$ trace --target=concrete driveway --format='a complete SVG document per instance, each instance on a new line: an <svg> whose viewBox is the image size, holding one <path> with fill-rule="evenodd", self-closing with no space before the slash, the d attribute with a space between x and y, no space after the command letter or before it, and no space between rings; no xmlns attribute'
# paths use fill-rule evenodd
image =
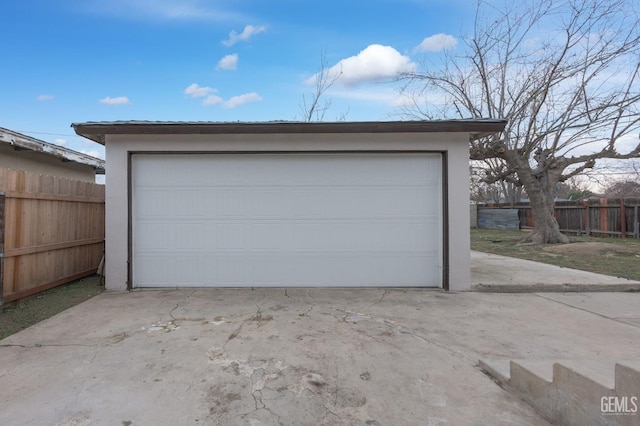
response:
<svg viewBox="0 0 640 426"><path fill-rule="evenodd" d="M610 306L626 303L628 320L609 317L593 299L591 305L557 294L554 298L533 294L448 293L434 290L314 289L279 289L255 290L214 289L208 290L144 291L121 294L103 294L0 342L0 425L340 425L540 425L546 422L522 401L499 387L475 366L480 358L636 357L640 354L640 318L630 318L638 313L639 294L600 294L595 297L620 297L620 301L607 299Z"/></svg>

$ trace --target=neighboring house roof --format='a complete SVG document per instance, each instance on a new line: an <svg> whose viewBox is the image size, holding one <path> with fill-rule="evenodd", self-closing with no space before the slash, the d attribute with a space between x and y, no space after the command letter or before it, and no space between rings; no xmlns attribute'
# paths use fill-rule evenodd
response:
<svg viewBox="0 0 640 426"><path fill-rule="evenodd" d="M0 127L0 143L12 146L17 150L26 150L43 153L59 159L64 162L72 162L93 167L97 174L105 174L105 161L101 159L79 152L57 145L40 140L11 130Z"/></svg>
<svg viewBox="0 0 640 426"><path fill-rule="evenodd" d="M400 121L354 122L297 122L281 121L259 122L183 122L161 121L127 121L75 123L71 125L77 134L104 145L106 134L237 134L280 133L366 133L425 132L468 132L473 140L479 138L503 131L507 120L485 119L461 119L459 120Z"/></svg>

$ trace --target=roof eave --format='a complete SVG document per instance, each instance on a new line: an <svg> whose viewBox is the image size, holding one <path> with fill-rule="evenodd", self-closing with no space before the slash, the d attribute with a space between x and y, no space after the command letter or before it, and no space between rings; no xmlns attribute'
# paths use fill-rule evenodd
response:
<svg viewBox="0 0 640 426"><path fill-rule="evenodd" d="M282 121L264 122L152 122L141 121L99 122L74 123L71 125L77 134L91 140L104 145L106 135L177 134L263 134L286 133L367 133L462 132L468 133L475 139L501 132L507 124L506 120L480 119L469 119L465 120L404 121L370 122L286 122Z"/></svg>
<svg viewBox="0 0 640 426"><path fill-rule="evenodd" d="M0 128L0 143L4 143L13 146L15 150L32 151L48 155L58 159L64 162L71 162L88 166L93 167L96 173L104 172L105 164L104 160L79 152L34 138L8 129Z"/></svg>

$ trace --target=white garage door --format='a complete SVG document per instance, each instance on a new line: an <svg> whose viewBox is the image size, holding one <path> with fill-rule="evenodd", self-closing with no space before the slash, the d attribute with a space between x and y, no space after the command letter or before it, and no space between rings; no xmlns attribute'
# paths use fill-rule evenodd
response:
<svg viewBox="0 0 640 426"><path fill-rule="evenodd" d="M134 287L293 286L419 286L440 287L442 283L442 158L440 154L409 153L311 154L137 154L132 156L132 243L133 253L132 278Z"/></svg>

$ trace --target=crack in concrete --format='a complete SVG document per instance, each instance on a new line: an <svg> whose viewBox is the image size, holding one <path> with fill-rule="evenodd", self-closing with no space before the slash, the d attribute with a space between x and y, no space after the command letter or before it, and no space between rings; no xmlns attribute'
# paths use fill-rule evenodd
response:
<svg viewBox="0 0 640 426"><path fill-rule="evenodd" d="M372 304L367 307L370 308L382 302L386 296L389 292L389 290L388 289L384 289L384 291L382 295L377 301Z"/></svg>
<svg viewBox="0 0 640 426"><path fill-rule="evenodd" d="M337 423L342 421L342 418L332 409L336 409L338 406L338 400L340 391L339 382L339 372L337 364L337 358L334 357L334 387L327 390L329 398L332 396L331 393L334 393L332 403L329 399L325 400L323 399L323 407L325 411L324 415L320 420L319 424L326 424L325 421L330 415L336 418L336 421L331 422L331 424ZM331 402L332 407L328 406Z"/></svg>
<svg viewBox="0 0 640 426"><path fill-rule="evenodd" d="M363 314L334 308L336 311L344 313L345 315L337 320L350 324L354 324L362 320L370 320L385 325L391 330L396 331L401 334L409 335L419 340L436 346L469 361L475 362L475 359L467 356L461 352L450 348L445 345L427 337L423 336L416 331L394 321L388 319L367 314ZM351 317L357 319L353 322L346 320Z"/></svg>
<svg viewBox="0 0 640 426"><path fill-rule="evenodd" d="M636 328L640 328L640 327L634 324L627 322L622 319L614 317L610 317L590 310L585 308L578 307L573 305L544 296L543 294L535 293L535 296L542 298L546 300L560 304L571 308L592 314L598 316L602 318L607 319Z"/></svg>
<svg viewBox="0 0 640 426"><path fill-rule="evenodd" d="M251 380L251 393L255 403L256 410L266 407L262 399L262 390L265 386L264 380L261 379L264 375L264 368L256 368L253 372L250 378ZM260 377L256 381L255 374L259 374Z"/></svg>
<svg viewBox="0 0 640 426"><path fill-rule="evenodd" d="M262 297L256 304L257 311L256 312L256 316L257 318L261 318L262 316L262 311L260 305L265 299L266 297L266 292L264 291L263 290Z"/></svg>
<svg viewBox="0 0 640 426"><path fill-rule="evenodd" d="M104 344L102 343L98 343L90 345L88 344L40 344L38 343L33 345L11 344L0 344L0 347L18 347L26 349L40 348L53 347L81 347L98 348L107 346L111 346L111 343Z"/></svg>
<svg viewBox="0 0 640 426"><path fill-rule="evenodd" d="M226 349L226 345L232 340L239 336L242 330L243 326L243 324L239 324L241 325L235 329L228 337L224 344L223 345L223 349Z"/></svg>
<svg viewBox="0 0 640 426"><path fill-rule="evenodd" d="M339 390L339 384L338 386L339 380L339 374L337 364L337 357L335 360L336 364L334 364L335 376L335 396L333 404L334 408L337 407Z"/></svg>
<svg viewBox="0 0 640 426"><path fill-rule="evenodd" d="M197 290L193 289L190 293L185 296L182 300L176 303L174 307L170 310L169 315L174 321L179 319L175 317L174 318L173 312L180 307L182 303L186 302L189 298L193 296Z"/></svg>
<svg viewBox="0 0 640 426"><path fill-rule="evenodd" d="M311 305L308 310L307 310L300 315L302 316L309 317L310 319L310 315L309 315L313 309L315 305L311 304Z"/></svg>
<svg viewBox="0 0 640 426"><path fill-rule="evenodd" d="M254 410L235 416L237 418L245 418L261 410L265 411L277 418L277 424L281 425L281 416L271 410L265 403L263 399L262 390L265 388L269 389L266 385L264 378L265 377L266 367L259 367L254 369L249 377L251 381L251 395L254 401ZM257 374L259 377L255 378Z"/></svg>
<svg viewBox="0 0 640 426"><path fill-rule="evenodd" d="M315 297L312 293L311 289L307 289L307 294L310 298L314 300L314 304L318 303L317 302L316 298Z"/></svg>
<svg viewBox="0 0 640 426"><path fill-rule="evenodd" d="M284 293L286 297L295 301L302 304L310 305L310 306L307 310L300 314L299 315L299 316L304 317L309 317L310 319L309 313L313 310L315 306L315 302L314 303L310 303L289 295L286 288L285 288ZM310 289L307 290L307 295L313 299L315 301L315 297L311 294Z"/></svg>
<svg viewBox="0 0 640 426"><path fill-rule="evenodd" d="M72 343L37 343L29 345L16 343L14 344L0 344L0 348L6 348L17 347L25 349L32 349L54 347L75 347L96 348L100 349L113 346L118 344L134 334L141 332L140 330L131 333L123 332L101 338L103 341L92 344ZM92 362L98 352L95 352L93 359L89 362Z"/></svg>

